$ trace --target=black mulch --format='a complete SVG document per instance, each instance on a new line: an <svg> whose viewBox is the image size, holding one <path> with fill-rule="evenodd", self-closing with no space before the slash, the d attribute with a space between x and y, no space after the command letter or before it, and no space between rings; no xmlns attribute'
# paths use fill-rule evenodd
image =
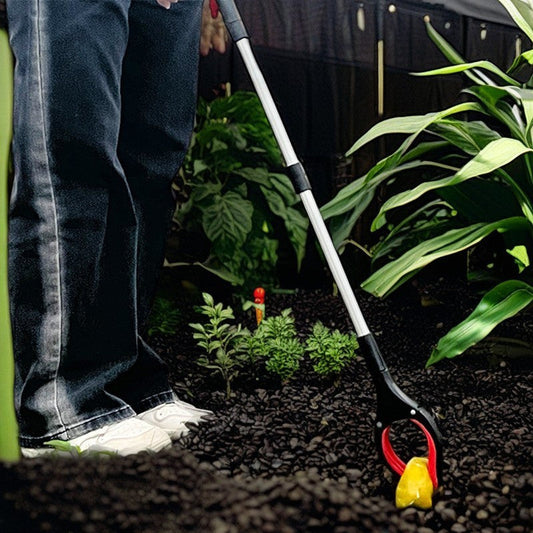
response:
<svg viewBox="0 0 533 533"><path fill-rule="evenodd" d="M222 383L194 364L197 351L186 323L199 316L184 316L178 336L154 338L154 343L170 366L172 383L182 397L216 412L216 419L195 429L169 450L153 456L145 454L124 458L69 458L25 460L16 465L0 467L2 489L0 531L109 532L301 532L468 532L527 533L533 526L532 421L533 359L487 345L461 357L426 370L423 365L438 337L473 309L476 299L465 286L439 281L429 287L431 299L442 303L422 308L418 293L412 286L382 302L360 292L361 306L397 382L406 393L433 412L445 437L445 473L432 510L395 509L394 491L397 480L378 460L371 430L375 403L373 386L362 359L353 363L336 386L330 381L317 378L306 364L298 378L283 386L260 370L256 375L246 374L235 382L233 398L225 400ZM321 291L304 291L291 295L269 296L266 310L271 315L291 306L300 332L305 333L316 320L347 332L350 323L341 300ZM528 312L497 328L491 335L533 343L533 313ZM392 429L398 449L407 449L408 441L421 454L417 437L407 425ZM182 304L185 315L192 305Z"/></svg>

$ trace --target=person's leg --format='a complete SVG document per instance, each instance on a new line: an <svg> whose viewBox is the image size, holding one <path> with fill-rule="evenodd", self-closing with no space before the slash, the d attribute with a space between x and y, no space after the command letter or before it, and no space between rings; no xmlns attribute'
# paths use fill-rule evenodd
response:
<svg viewBox="0 0 533 533"><path fill-rule="evenodd" d="M162 8L153 0L133 0L129 15L130 38L124 61L122 84L122 118L118 154L132 193L138 222L137 275L137 313L139 332L138 358L133 366L114 384L113 391L140 412L172 400L164 365L142 337L163 260L167 232L175 205L171 187L172 180L182 162L189 143L194 122L197 96L197 80L202 0L181 0L168 10Z"/></svg>
<svg viewBox="0 0 533 533"><path fill-rule="evenodd" d="M22 446L37 447L50 438L72 439L104 425L136 415L131 406L109 391L110 384L134 363L137 351L136 290L135 267L137 240L135 211L121 165L116 155L119 131L121 67L127 44L129 0L7 0L11 43L16 58L13 156L16 173L10 212L10 286L16 371L15 397Z"/></svg>

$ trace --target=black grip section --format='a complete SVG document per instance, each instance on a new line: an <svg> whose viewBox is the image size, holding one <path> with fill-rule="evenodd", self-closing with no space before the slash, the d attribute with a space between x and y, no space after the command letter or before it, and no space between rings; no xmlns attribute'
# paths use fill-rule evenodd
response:
<svg viewBox="0 0 533 533"><path fill-rule="evenodd" d="M376 7L375 6L376 12L376 37L377 41L384 41L384 17L386 6L384 0L378 0Z"/></svg>
<svg viewBox="0 0 533 533"><path fill-rule="evenodd" d="M387 370L387 366L374 337L371 333L358 337L358 341L362 355L363 355L368 366L371 374L374 378L379 378L381 373Z"/></svg>
<svg viewBox="0 0 533 533"><path fill-rule="evenodd" d="M294 164L287 167L286 168L289 177L297 194L299 194L307 190L311 190L311 185L304 168L300 162Z"/></svg>
<svg viewBox="0 0 533 533"><path fill-rule="evenodd" d="M234 42L238 41L245 38L250 38L243 23L239 12L234 0L217 0L218 5L226 26Z"/></svg>

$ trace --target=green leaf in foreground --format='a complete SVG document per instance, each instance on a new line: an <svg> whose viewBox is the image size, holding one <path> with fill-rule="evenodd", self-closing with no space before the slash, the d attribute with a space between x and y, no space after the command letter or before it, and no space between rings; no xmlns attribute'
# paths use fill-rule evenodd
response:
<svg viewBox="0 0 533 533"><path fill-rule="evenodd" d="M452 358L462 353L489 334L496 325L513 316L526 307L533 301L533 286L518 280L508 280L498 285L486 294L468 318L453 328L441 339L425 365L429 366L445 358Z"/></svg>
<svg viewBox="0 0 533 533"><path fill-rule="evenodd" d="M0 461L16 461L19 457L18 430L15 414L13 393L14 365L9 314L9 306L7 272L7 208L8 204L7 193L8 188L7 183L8 171L9 149L11 133L12 97L12 62L7 33L1 29L0 34L0 378Z"/></svg>

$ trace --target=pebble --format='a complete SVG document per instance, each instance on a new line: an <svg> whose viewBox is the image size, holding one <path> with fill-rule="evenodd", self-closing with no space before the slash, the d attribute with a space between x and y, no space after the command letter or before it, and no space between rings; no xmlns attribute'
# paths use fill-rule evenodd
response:
<svg viewBox="0 0 533 533"><path fill-rule="evenodd" d="M453 533L465 533L467 530L467 528L463 525L459 523L456 523L452 525L450 529Z"/></svg>
<svg viewBox="0 0 533 533"><path fill-rule="evenodd" d="M486 510L482 509L482 510L477 511L476 516L477 519L483 521L488 519L489 515L489 514Z"/></svg>

